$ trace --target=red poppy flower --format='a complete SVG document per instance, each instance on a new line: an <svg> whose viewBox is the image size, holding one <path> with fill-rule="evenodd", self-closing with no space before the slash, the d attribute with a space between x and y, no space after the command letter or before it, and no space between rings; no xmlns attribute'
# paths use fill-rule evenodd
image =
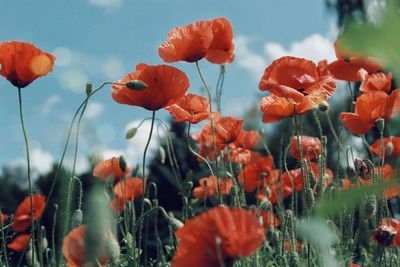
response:
<svg viewBox="0 0 400 267"><path fill-rule="evenodd" d="M55 60L55 56L41 50L30 43L14 41L6 42L0 43L0 75L5 77L9 81L16 87L23 88L27 86L38 78L46 75L53 70L53 65Z"/></svg>
<svg viewBox="0 0 400 267"><path fill-rule="evenodd" d="M124 161L122 162L120 161L124 159L120 157L113 157L113 158L105 160L103 160L96 164L96 165L93 170L92 175L99 178L103 180L105 180L112 174L114 178L114 181L118 180L124 177L129 174L132 170L132 169L126 166ZM125 167L125 170L121 169Z"/></svg>
<svg viewBox="0 0 400 267"><path fill-rule="evenodd" d="M387 138L383 138L383 147L385 154L385 158L393 157L397 157L400 156L400 137L396 137L392 136ZM380 157L381 157L380 146L380 140L378 139L370 146L370 150L374 153Z"/></svg>
<svg viewBox="0 0 400 267"><path fill-rule="evenodd" d="M218 192L218 188L221 195L226 195L230 194L231 189L233 185L233 181L229 178L225 179L221 179L216 177L217 176L208 176L210 177L201 178L199 181L199 186L194 188L193 190L193 194L195 198L211 198L217 196Z"/></svg>
<svg viewBox="0 0 400 267"><path fill-rule="evenodd" d="M30 198L28 195L18 207L14 216L13 220L12 229L17 232L22 232L26 230L31 224L31 215ZM32 195L32 204L34 216L34 221L37 221L41 216L44 210L45 204L45 196L41 195Z"/></svg>
<svg viewBox="0 0 400 267"><path fill-rule="evenodd" d="M334 45L335 47L336 55L338 59L330 64L329 63L328 70L333 77L339 80L343 80L352 82L359 81L368 73L375 72L385 67L378 59L358 53L353 53L349 51L344 50L340 45L341 40L337 40Z"/></svg>
<svg viewBox="0 0 400 267"><path fill-rule="evenodd" d="M392 78L392 73L390 72L386 75L385 73L381 72L377 73L375 73L368 75L362 83L360 87L360 91L364 92L375 91L383 91L389 94L390 90L391 90Z"/></svg>
<svg viewBox="0 0 400 267"><path fill-rule="evenodd" d="M395 117L400 109L400 89L396 89L389 95L382 91L373 91L367 92L358 97L356 102L355 109L354 113L347 112L343 112L339 115L343 123L348 129L348 130L354 134L364 134L368 133L371 128L375 126L375 121L379 118L386 120L390 118Z"/></svg>
<svg viewBox="0 0 400 267"><path fill-rule="evenodd" d="M317 71L320 77L321 76L325 76L329 75L328 68L328 64L327 60L322 60L318 62L317 67Z"/></svg>
<svg viewBox="0 0 400 267"><path fill-rule="evenodd" d="M304 112L318 105L321 101L326 100L333 94L336 88L335 81L329 76L319 76L316 65L311 61L301 58L287 56L276 60L266 69L262 78L259 84L259 89L262 91L268 91L277 96L286 98L291 104L302 105L298 108L298 112Z"/></svg>
<svg viewBox="0 0 400 267"><path fill-rule="evenodd" d="M285 117L289 117L293 115L294 111L294 107L292 103L289 102L286 98L277 96L273 94L267 96L262 98L260 104L261 111L263 112L263 116L262 121L265 123L270 123L279 121L285 118Z"/></svg>
<svg viewBox="0 0 400 267"><path fill-rule="evenodd" d="M233 37L233 31L230 22L225 18L215 18L217 19L199 21L182 27L175 28L168 33L168 41L164 42L159 48L159 56L166 62L170 63L180 61L195 62L205 57L212 63L220 64L231 63L235 57L233 52L234 46L232 41Z"/></svg>
<svg viewBox="0 0 400 267"><path fill-rule="evenodd" d="M69 267L80 267L87 266L88 262L87 263L86 246L86 231L87 225L80 225L80 226L71 230L68 235L64 237L62 251L65 258ZM98 254L97 259L101 266L105 266L108 261L105 251L104 245L101 245ZM105 234L104 236L104 242L108 238Z"/></svg>
<svg viewBox="0 0 400 267"><path fill-rule="evenodd" d="M222 143L229 144L235 141L239 135L244 121L241 119L237 119L233 117L227 116L229 117L223 117L218 120L215 121L215 130L217 141Z"/></svg>
<svg viewBox="0 0 400 267"><path fill-rule="evenodd" d="M249 131L241 130L238 136L235 141L228 146L229 148L228 152L224 158L225 161L229 161L229 159L233 162L244 164L248 164L257 160L262 156L258 153L251 151L257 144L261 139L261 137L257 131Z"/></svg>
<svg viewBox="0 0 400 267"><path fill-rule="evenodd" d="M400 223L398 220L391 218L382 218L380 226L374 230L371 239L375 241L378 245L382 246L386 246L395 247L400 246Z"/></svg>
<svg viewBox="0 0 400 267"><path fill-rule="evenodd" d="M389 164L385 164L383 168L383 179L386 183L390 181L396 177L396 173L394 169ZM400 185L396 184L396 185L390 187L385 190L387 200L394 197L397 197L400 193ZM360 185L369 186L373 184L373 180L371 176L367 179L362 179L361 176L358 180L358 181ZM380 173L380 168L376 167L374 169L375 174L376 173Z"/></svg>
<svg viewBox="0 0 400 267"><path fill-rule="evenodd" d="M245 192L252 192L261 186L266 185L274 181L279 174L279 172L273 169L273 159L271 156L267 156L261 158L254 162L250 163L243 168L240 172L238 176L238 181L243 185Z"/></svg>
<svg viewBox="0 0 400 267"><path fill-rule="evenodd" d="M119 181L114 187L114 192L115 198L112 200L111 205L112 209L119 213L123 211L125 207L126 202L132 201L142 196L143 192L143 183L143 179L136 177L130 177Z"/></svg>
<svg viewBox="0 0 400 267"><path fill-rule="evenodd" d="M290 170L289 172L285 172L282 174L282 178L283 184L284 184L291 187L292 185L292 180L296 191L302 191L303 189L303 178L301 170L301 168L296 168L298 169ZM310 175L313 174L316 179L316 181L318 181L320 177L318 164L314 162L310 162L309 168ZM330 169L326 169L325 172L325 187L327 187L332 181L333 177L333 173Z"/></svg>
<svg viewBox="0 0 400 267"><path fill-rule="evenodd" d="M241 208L231 208L224 206L220 206L209 210L187 221L182 228L177 231L176 235L180 242L177 248L176 253L172 260L172 267L185 267L189 266L196 267L201 267L205 266L214 267L219 267L221 261L227 264L231 264L235 261L237 257L243 257L248 256L255 252L264 240L264 229L253 214Z"/></svg>
<svg viewBox="0 0 400 267"><path fill-rule="evenodd" d="M8 248L17 252L22 252L29 244L30 238L31 240L31 235L29 234L22 234L13 239L14 240L7 245Z"/></svg>
<svg viewBox="0 0 400 267"><path fill-rule="evenodd" d="M167 107L166 108L174 118L174 122L180 122L187 121L193 124L195 124L206 119L210 117L209 105L209 101L205 98L201 96L192 94L188 94L180 99L177 103Z"/></svg>
<svg viewBox="0 0 400 267"><path fill-rule="evenodd" d="M321 153L321 143L319 139L320 138L308 136L300 136L300 144L302 153L302 157L311 160ZM290 147L290 151L293 158L300 160L300 153L299 149L297 136L293 136L291 139Z"/></svg>
<svg viewBox="0 0 400 267"><path fill-rule="evenodd" d="M185 73L175 67L164 65L151 66L141 63L136 66L136 70L126 76L122 80L116 81L119 83L124 84L132 80L139 80L147 84L147 88L140 90L134 90L122 85L118 85L114 84L112 88L112 96L115 101L119 103L136 106L140 106L148 110L152 110L154 111L176 103L184 96L190 85L189 81Z"/></svg>
<svg viewBox="0 0 400 267"><path fill-rule="evenodd" d="M235 55L234 54L233 33L233 30L230 21L227 19L222 17L211 20L212 24L212 29L213 37L212 41L209 46L205 57L210 62L216 64L220 64L231 63L234 59Z"/></svg>
<svg viewBox="0 0 400 267"><path fill-rule="evenodd" d="M199 146L199 150L198 153L204 157L205 157L212 161L215 160L215 154L218 156L222 150L226 147L226 143L218 142L217 138L215 138L216 152L214 148L214 143L212 133L211 124L207 122L202 128L201 132L198 134L192 134L192 138L197 142ZM198 158L199 161L201 161L201 158Z"/></svg>
<svg viewBox="0 0 400 267"><path fill-rule="evenodd" d="M0 213L0 218L2 223L4 223L8 218L8 216L6 214Z"/></svg>

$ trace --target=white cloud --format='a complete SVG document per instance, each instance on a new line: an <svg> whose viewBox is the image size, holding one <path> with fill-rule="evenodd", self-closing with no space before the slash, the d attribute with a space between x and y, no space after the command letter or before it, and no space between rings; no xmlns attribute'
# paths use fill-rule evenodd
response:
<svg viewBox="0 0 400 267"><path fill-rule="evenodd" d="M61 73L62 74L58 77L62 87L70 91L77 93L81 93L85 92L85 86L89 79L86 73L83 69L75 68L70 68Z"/></svg>
<svg viewBox="0 0 400 267"><path fill-rule="evenodd" d="M117 80L122 78L125 73L125 67L123 63L119 58L113 56L105 59L101 66L101 69L104 76L108 79L114 81L112 80Z"/></svg>
<svg viewBox="0 0 400 267"><path fill-rule="evenodd" d="M123 1L121 0L88 0L89 3L96 6L108 9L115 9L120 7Z"/></svg>
<svg viewBox="0 0 400 267"><path fill-rule="evenodd" d="M296 41L291 44L287 50L281 44L277 43L273 43L267 42L264 46L264 51L267 56L270 60L274 60L283 56L292 56L301 57L317 62L324 59L331 61L336 58L334 49L333 45L333 41L319 34L313 34L300 41Z"/></svg>
<svg viewBox="0 0 400 267"><path fill-rule="evenodd" d="M54 106L61 102L61 97L58 95L53 95L49 97L48 97L44 103L43 104L41 108L42 115L48 115L52 110Z"/></svg>
<svg viewBox="0 0 400 267"><path fill-rule="evenodd" d="M235 38L235 51L238 65L248 70L252 77L258 80L262 75L267 63L264 57L255 53L249 48L249 44L251 41L247 36L240 35Z"/></svg>
<svg viewBox="0 0 400 267"><path fill-rule="evenodd" d="M104 109L104 105L102 103L94 101L90 101L87 106L85 114L86 118L90 119L94 119L100 116Z"/></svg>

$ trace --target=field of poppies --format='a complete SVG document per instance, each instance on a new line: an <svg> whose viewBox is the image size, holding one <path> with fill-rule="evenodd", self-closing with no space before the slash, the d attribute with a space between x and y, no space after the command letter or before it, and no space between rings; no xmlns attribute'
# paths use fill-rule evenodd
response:
<svg viewBox="0 0 400 267"><path fill-rule="evenodd" d="M221 107L227 104L222 97L226 66L235 60L234 30L228 18L220 17L173 28L158 49L159 58L166 64L154 65L136 62L136 69L119 80L86 85L86 97L78 106L70 125L62 154L44 193L32 187L29 137L24 120L23 94L36 79L42 79L53 70L56 57L28 42L10 41L0 43L0 73L18 93L21 130L24 136L29 193L14 212L1 212L0 229L0 266L127 266L218 267L241 266L399 266L400 227L398 198L400 191L397 166L400 155L400 137L392 135L391 123L396 119L400 110L400 89L396 88L397 62L388 61L385 51L373 53L353 37L372 25L351 25L343 30L334 45L337 59L331 63L326 60L318 62L291 56L284 56L267 65L259 83L259 89L264 94L259 103L263 124L284 124L279 142L272 142L263 130L246 126L246 118L226 117ZM151 121L151 127L141 162L127 162L122 156L98 160L89 177L79 177L76 172L80 130L87 106L96 93L111 88L114 102L136 109L147 109L149 117L125 133L128 140L141 135L142 122ZM190 93L191 78L175 66L174 62L184 62L196 69L204 95ZM168 176L178 188L177 194L169 192L151 170L163 165L168 166ZM201 68L202 64L220 64L217 84L210 86ZM159 129L165 132L165 142L160 144L154 160L149 164L149 147ZM337 90L347 90L350 97L342 100L339 113L334 113L330 99ZM349 137L362 141L365 158L354 156L354 148L344 140ZM65 154L72 144L74 157L73 168L68 170L63 167ZM157 117L157 110L166 109L173 119L175 127ZM162 195L166 196L176 209L163 205ZM204 175L198 176L198 169L187 167L194 162ZM201 125L199 133L194 131L192 125ZM181 136L177 136L174 127L181 129ZM56 197L62 190L66 197Z"/></svg>

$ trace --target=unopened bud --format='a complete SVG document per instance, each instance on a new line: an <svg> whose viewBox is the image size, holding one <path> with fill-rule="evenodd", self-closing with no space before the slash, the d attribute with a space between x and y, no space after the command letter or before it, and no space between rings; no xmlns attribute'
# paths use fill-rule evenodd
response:
<svg viewBox="0 0 400 267"><path fill-rule="evenodd" d="M126 82L126 84L125 84L127 88L133 90L138 91L146 89L148 86L145 82L138 80L133 80Z"/></svg>
<svg viewBox="0 0 400 267"><path fill-rule="evenodd" d="M385 122L383 118L378 118L375 122L379 132L381 133L379 134L383 134L385 125Z"/></svg>
<svg viewBox="0 0 400 267"><path fill-rule="evenodd" d="M260 201L259 208L257 209L262 210L266 210L270 208L271 207L271 203L269 199L268 198L264 198Z"/></svg>
<svg viewBox="0 0 400 267"><path fill-rule="evenodd" d="M73 217L72 215L72 220L71 225L72 223L72 228L75 228L81 225L83 220L83 213L81 209L76 209L74 212Z"/></svg>
<svg viewBox="0 0 400 267"><path fill-rule="evenodd" d="M312 171L309 173L308 179L309 177L309 182L310 188L314 188L317 182L315 175Z"/></svg>
<svg viewBox="0 0 400 267"><path fill-rule="evenodd" d="M119 166L122 171L125 172L126 170L127 165L125 160L123 156L120 156L119 159Z"/></svg>
<svg viewBox="0 0 400 267"><path fill-rule="evenodd" d="M329 103L327 101L323 100L323 101L319 103L318 108L321 112L325 112L328 111L329 107Z"/></svg>
<svg viewBox="0 0 400 267"><path fill-rule="evenodd" d="M107 239L105 243L105 250L106 254L112 265L116 265L119 263L120 257L120 247L118 243L115 238L111 235L110 238Z"/></svg>
<svg viewBox="0 0 400 267"><path fill-rule="evenodd" d="M86 90L86 95L88 96L92 94L93 88L93 84L91 83L86 83L85 92Z"/></svg>
<svg viewBox="0 0 400 267"><path fill-rule="evenodd" d="M391 141L387 143L385 149L385 156L390 157L394 150L394 146L392 142Z"/></svg>
<svg viewBox="0 0 400 267"><path fill-rule="evenodd" d="M315 201L314 194L313 190L311 188L307 188L305 192L305 200L307 209L311 209L313 206Z"/></svg>
<svg viewBox="0 0 400 267"><path fill-rule="evenodd" d="M167 218L169 223L174 231L176 231L181 228L182 228L184 224L179 220L174 217L170 216Z"/></svg>
<svg viewBox="0 0 400 267"><path fill-rule="evenodd" d="M41 247L43 251L47 251L46 250L48 247L48 241L46 237L43 237L41 241Z"/></svg>
<svg viewBox="0 0 400 267"><path fill-rule="evenodd" d="M132 139L136 134L138 130L138 128L134 127L130 129L126 132L125 137L127 139Z"/></svg>
<svg viewBox="0 0 400 267"><path fill-rule="evenodd" d="M366 197L365 205L364 210L364 211L366 218L370 218L375 216L377 211L377 201L375 195L370 195Z"/></svg>
<svg viewBox="0 0 400 267"><path fill-rule="evenodd" d="M292 251L289 255L289 259L288 262L290 267L299 267L300 265L300 259L298 253L296 251Z"/></svg>
<svg viewBox="0 0 400 267"><path fill-rule="evenodd" d="M160 159L161 164L164 164L165 162L166 154L164 148L161 146L159 146L158 151L159 161Z"/></svg>

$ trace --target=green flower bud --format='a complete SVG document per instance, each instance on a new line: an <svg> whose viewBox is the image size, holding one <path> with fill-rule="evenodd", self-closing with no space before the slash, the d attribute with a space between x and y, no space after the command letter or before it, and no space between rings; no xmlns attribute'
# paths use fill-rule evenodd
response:
<svg viewBox="0 0 400 267"><path fill-rule="evenodd" d="M85 87L86 93L87 96L91 95L91 94L93 90L93 84L91 83L86 83L86 89Z"/></svg>
<svg viewBox="0 0 400 267"><path fill-rule="evenodd" d="M138 80L133 80L126 82L126 84L125 84L127 88L133 90L138 91L146 89L148 86L145 82Z"/></svg>
<svg viewBox="0 0 400 267"><path fill-rule="evenodd" d="M166 155L164 148L161 146L159 146L158 151L159 161L160 159L161 164L164 164L165 163Z"/></svg>
<svg viewBox="0 0 400 267"><path fill-rule="evenodd" d="M135 127L130 129L126 132L125 137L127 139L132 139L136 134L138 130L139 129Z"/></svg>
<svg viewBox="0 0 400 267"><path fill-rule="evenodd" d="M289 255L289 258L288 263L290 267L296 267L300 266L300 259L298 253L296 251L292 251Z"/></svg>
<svg viewBox="0 0 400 267"><path fill-rule="evenodd" d="M378 118L375 122L379 132L381 133L379 134L383 134L385 125L385 122L383 118Z"/></svg>
<svg viewBox="0 0 400 267"><path fill-rule="evenodd" d="M81 225L83 220L83 213L81 209L76 209L74 212L73 217L72 215L72 220L71 224L72 228L75 228Z"/></svg>
<svg viewBox="0 0 400 267"><path fill-rule="evenodd" d="M368 195L366 198L364 210L365 216L368 218L370 218L375 216L377 211L377 201L375 195Z"/></svg>
<svg viewBox="0 0 400 267"><path fill-rule="evenodd" d="M305 200L307 209L312 209L313 206L315 202L314 193L312 189L311 188L307 188L305 192Z"/></svg>

